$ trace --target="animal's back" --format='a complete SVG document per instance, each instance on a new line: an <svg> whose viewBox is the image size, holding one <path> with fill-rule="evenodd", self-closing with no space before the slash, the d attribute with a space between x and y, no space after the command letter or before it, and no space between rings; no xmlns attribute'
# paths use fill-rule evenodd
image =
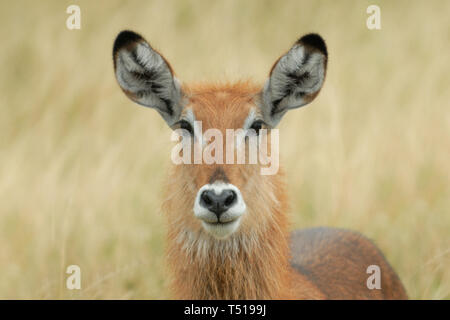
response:
<svg viewBox="0 0 450 320"><path fill-rule="evenodd" d="M341 229L321 227L301 230L297 230L291 233L291 264L295 270L303 275L310 281L329 299L407 299L407 295L400 280L379 249L367 238L356 232ZM367 268L371 265L379 266L381 275L381 289L368 289L366 280L372 275L367 273Z"/></svg>

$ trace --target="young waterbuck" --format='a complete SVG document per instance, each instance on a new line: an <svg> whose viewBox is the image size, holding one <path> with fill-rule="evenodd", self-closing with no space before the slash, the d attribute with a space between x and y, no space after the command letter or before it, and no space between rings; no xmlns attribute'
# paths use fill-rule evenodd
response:
<svg viewBox="0 0 450 320"><path fill-rule="evenodd" d="M175 297L185 299L407 299L406 293L399 279L382 254L372 242L355 232L330 228L317 228L295 231L289 235L288 227L286 194L282 171L264 175L260 171L262 162L254 163L210 163L173 165L168 180L163 207L169 226L168 231L167 263L172 276L172 288ZM183 138L192 142L193 150L207 148L201 138L205 130L214 128L226 135L226 129L242 130L258 136L263 130L269 136L281 119L288 111L308 104L317 96L324 82L327 64L327 50L324 40L317 34L309 34L300 38L291 49L277 60L271 70L269 78L263 87L249 82L217 84L181 85L168 62L139 35L130 31L123 31L116 38L113 50L114 69L118 83L127 96L136 103L155 109L173 130L183 128ZM368 285L368 266L376 266L379 278L377 289ZM244 139L244 147L250 140ZM201 121L202 129L197 125Z"/></svg>

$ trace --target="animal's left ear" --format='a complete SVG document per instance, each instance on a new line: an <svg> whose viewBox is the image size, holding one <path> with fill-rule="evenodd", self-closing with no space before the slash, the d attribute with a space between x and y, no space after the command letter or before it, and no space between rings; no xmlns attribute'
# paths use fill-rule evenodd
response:
<svg viewBox="0 0 450 320"><path fill-rule="evenodd" d="M262 112L266 123L272 127L276 126L286 112L290 109L298 108L307 104L313 100L319 92L325 79L327 63L327 49L324 41L318 34L309 34L300 38L287 53L279 58L272 68L270 76L265 85L262 94Z"/></svg>

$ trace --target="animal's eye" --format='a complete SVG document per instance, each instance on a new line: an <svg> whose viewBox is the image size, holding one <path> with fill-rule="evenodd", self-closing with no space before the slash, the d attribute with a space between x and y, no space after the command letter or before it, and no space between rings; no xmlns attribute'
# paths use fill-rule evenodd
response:
<svg viewBox="0 0 450 320"><path fill-rule="evenodd" d="M180 120L178 123L180 129L183 129L189 132L189 133L192 137L194 134L194 133L193 129L191 125L188 121L184 120Z"/></svg>
<svg viewBox="0 0 450 320"><path fill-rule="evenodd" d="M257 120L255 121L254 121L250 127L250 129L254 130L257 136L258 134L259 136L260 131L262 128L264 124L265 123L261 120Z"/></svg>

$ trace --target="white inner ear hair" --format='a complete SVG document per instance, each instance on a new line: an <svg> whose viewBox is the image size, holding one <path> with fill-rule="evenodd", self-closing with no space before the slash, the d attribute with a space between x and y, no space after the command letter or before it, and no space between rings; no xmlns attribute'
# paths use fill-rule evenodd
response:
<svg viewBox="0 0 450 320"><path fill-rule="evenodd" d="M320 90L324 80L325 72L324 68L325 62L325 56L319 52L306 50L304 46L298 44L291 48L287 54L280 58L271 75L269 86L272 102L276 101L280 101L277 110L297 108L308 102L308 100L303 98Z"/></svg>
<svg viewBox="0 0 450 320"><path fill-rule="evenodd" d="M136 102L145 106L156 108L160 111L166 113L170 113L167 105L167 101L175 102L179 100L179 94L172 73L162 57L156 52L145 42L140 42L136 44L135 50L130 51L124 48L118 52L117 59L116 76L121 87L125 90L135 95Z"/></svg>

